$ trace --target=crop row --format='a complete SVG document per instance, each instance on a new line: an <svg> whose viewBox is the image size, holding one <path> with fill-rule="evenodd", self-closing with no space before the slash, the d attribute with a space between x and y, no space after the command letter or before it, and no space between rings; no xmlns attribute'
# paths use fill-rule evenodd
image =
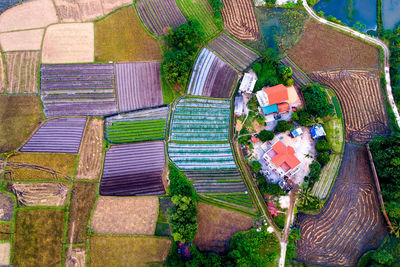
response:
<svg viewBox="0 0 400 267"><path fill-rule="evenodd" d="M237 192L239 193L221 194L222 193L210 194L212 193L205 194L206 196L219 201L227 202L246 207L251 208L253 207L253 203L248 194L244 193L241 193Z"/></svg>

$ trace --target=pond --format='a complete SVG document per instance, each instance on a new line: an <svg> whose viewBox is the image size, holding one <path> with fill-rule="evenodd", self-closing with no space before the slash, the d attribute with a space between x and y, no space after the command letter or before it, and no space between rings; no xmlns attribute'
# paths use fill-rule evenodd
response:
<svg viewBox="0 0 400 267"><path fill-rule="evenodd" d="M383 0L382 3L382 7L383 25L385 29L394 29L398 26L400 25L400 0Z"/></svg>
<svg viewBox="0 0 400 267"><path fill-rule="evenodd" d="M377 10L377 0L322 0L313 7L317 11L323 11L326 17L330 15L337 18L350 27L354 27L365 32L369 30L376 30Z"/></svg>

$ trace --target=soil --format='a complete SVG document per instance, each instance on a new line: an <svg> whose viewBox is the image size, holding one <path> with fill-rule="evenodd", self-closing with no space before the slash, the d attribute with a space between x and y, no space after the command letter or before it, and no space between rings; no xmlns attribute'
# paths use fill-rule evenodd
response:
<svg viewBox="0 0 400 267"><path fill-rule="evenodd" d="M10 258L11 244L8 242L4 243L0 243L0 265L3 266L9 266L10 264Z"/></svg>
<svg viewBox="0 0 400 267"><path fill-rule="evenodd" d="M47 28L43 42L42 59L42 63L75 63L94 62L94 28L93 23L76 23L74 24L61 24L53 25Z"/></svg>
<svg viewBox="0 0 400 267"><path fill-rule="evenodd" d="M18 201L19 206L63 206L65 205L68 192L68 184L54 183L14 183L11 187L11 191L15 194Z"/></svg>
<svg viewBox="0 0 400 267"><path fill-rule="evenodd" d="M96 233L109 234L125 234L148 235L154 235L158 210L158 197L99 197L91 222L91 226Z"/></svg>
<svg viewBox="0 0 400 267"><path fill-rule="evenodd" d="M78 179L90 179L94 180L99 179L102 164L103 156L103 119L90 119L87 124L84 135L80 150L80 155L75 177Z"/></svg>
<svg viewBox="0 0 400 267"><path fill-rule="evenodd" d="M194 243L200 251L213 252L220 254L224 254L228 252L229 248L229 244L232 237L236 232L248 230L253 226L253 218L246 216L242 214L220 208L199 202L197 208L199 213L197 217L198 225L198 233L195 238Z"/></svg>
<svg viewBox="0 0 400 267"><path fill-rule="evenodd" d="M12 219L14 208L14 201L12 197L7 195L4 193L0 193L0 220L3 221L11 221Z"/></svg>
<svg viewBox="0 0 400 267"><path fill-rule="evenodd" d="M75 247L73 248L67 248L66 251L66 259L65 266L68 267L85 267L86 265L86 253L85 248L79 247Z"/></svg>
<svg viewBox="0 0 400 267"><path fill-rule="evenodd" d="M0 240L10 240L11 236L11 231L12 233L11 227L11 223L3 222L1 223L0 224Z"/></svg>
<svg viewBox="0 0 400 267"><path fill-rule="evenodd" d="M12 32L0 34L0 43L3 50L4 51L30 50L41 50L41 44L44 31L42 28L37 30L21 31L16 32Z"/></svg>

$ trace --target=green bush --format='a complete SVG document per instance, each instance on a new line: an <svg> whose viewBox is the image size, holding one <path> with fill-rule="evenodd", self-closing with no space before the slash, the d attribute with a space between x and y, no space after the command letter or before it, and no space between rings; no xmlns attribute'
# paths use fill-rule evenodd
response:
<svg viewBox="0 0 400 267"><path fill-rule="evenodd" d="M317 152L329 151L331 150L331 146L327 140L323 139L318 139L317 143L315 147Z"/></svg>
<svg viewBox="0 0 400 267"><path fill-rule="evenodd" d="M317 157L317 161L322 165L326 165L330 160L330 156L328 152L325 151L323 152L318 153Z"/></svg>
<svg viewBox="0 0 400 267"><path fill-rule="evenodd" d="M275 129L275 132L283 132L290 131L294 130L294 124L292 123L290 123L284 120L280 120L280 122L279 120Z"/></svg>
<svg viewBox="0 0 400 267"><path fill-rule="evenodd" d="M259 173L261 171L262 167L261 163L255 160L251 162L251 166L252 170L256 173Z"/></svg>
<svg viewBox="0 0 400 267"><path fill-rule="evenodd" d="M285 194L285 193L278 184L274 184L270 183L267 182L265 177L261 174L260 174L255 178L257 179L257 183L261 193L264 195L282 196L287 194Z"/></svg>
<svg viewBox="0 0 400 267"><path fill-rule="evenodd" d="M265 130L261 130L263 131L260 131L259 135L259 139L263 142L265 142L273 139L275 135L274 134L272 131Z"/></svg>
<svg viewBox="0 0 400 267"><path fill-rule="evenodd" d="M275 223L279 228L283 229L285 225L286 217L287 216L283 213L278 213L278 216L277 217L273 217L273 219Z"/></svg>
<svg viewBox="0 0 400 267"><path fill-rule="evenodd" d="M245 145L249 145L250 143L250 141L249 141L251 137L249 136L251 135L248 135L244 136L239 137L238 141L240 143L238 144Z"/></svg>
<svg viewBox="0 0 400 267"><path fill-rule="evenodd" d="M314 116L318 117L323 118L329 115L334 116L334 106L329 103L328 96L325 90L319 84L315 83L314 84L310 84L301 88L306 104L306 108L307 112Z"/></svg>
<svg viewBox="0 0 400 267"><path fill-rule="evenodd" d="M309 167L310 171L308 175L308 176L305 177L305 181L309 183L309 186L311 186L320 179L319 178L319 177L321 173L322 169L321 165L317 161L313 161L310 165Z"/></svg>
<svg viewBox="0 0 400 267"><path fill-rule="evenodd" d="M295 112L292 113L292 117L291 118L295 121L296 121L302 126L308 127L314 124L315 120L314 116L309 113L304 109L300 109Z"/></svg>
<svg viewBox="0 0 400 267"><path fill-rule="evenodd" d="M179 170L172 164L170 164L169 167L169 172L170 190L169 194L173 196L176 195L180 195L187 196L194 199L197 199L197 195L192 185L183 173Z"/></svg>

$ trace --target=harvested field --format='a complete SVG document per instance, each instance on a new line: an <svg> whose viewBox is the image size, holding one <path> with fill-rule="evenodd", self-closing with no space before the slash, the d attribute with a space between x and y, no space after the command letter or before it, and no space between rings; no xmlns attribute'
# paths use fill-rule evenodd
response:
<svg viewBox="0 0 400 267"><path fill-rule="evenodd" d="M211 37L216 34L219 30L217 26L215 25L214 20L214 15L213 10L209 3L209 0L175 0L184 15L188 20L196 20L198 21L203 32L205 33L207 38Z"/></svg>
<svg viewBox="0 0 400 267"><path fill-rule="evenodd" d="M65 267L85 267L86 265L86 252L85 248L81 247L75 247L71 248L67 248L66 251L66 256Z"/></svg>
<svg viewBox="0 0 400 267"><path fill-rule="evenodd" d="M187 22L185 18L174 0L140 0L136 2L135 7L141 20L142 20L147 27L153 34L160 35L168 33L168 28L174 29L182 24Z"/></svg>
<svg viewBox="0 0 400 267"><path fill-rule="evenodd" d="M43 153L19 153L14 156L9 158L6 167L6 178L13 180L70 180L73 174L76 161L76 155L71 154Z"/></svg>
<svg viewBox="0 0 400 267"><path fill-rule="evenodd" d="M137 109L161 105L163 102L160 73L160 66L158 62L139 62L135 63L116 63L116 84L118 97L119 111L122 112L131 111Z"/></svg>
<svg viewBox="0 0 400 267"><path fill-rule="evenodd" d="M33 135L29 140L20 150L22 152L37 152L60 153L67 153L78 154L81 141L86 123L86 118L82 117L76 117L74 118L58 118L46 121Z"/></svg>
<svg viewBox="0 0 400 267"><path fill-rule="evenodd" d="M151 37L143 28L139 20L134 11L132 6L123 8L95 23L95 55L96 61L115 61L119 62L136 61L143 61L162 60L162 55L159 45L156 40Z"/></svg>
<svg viewBox="0 0 400 267"><path fill-rule="evenodd" d="M43 42L42 59L42 63L75 63L94 62L94 27L93 23L73 23L71 24L60 24L52 25L47 28Z"/></svg>
<svg viewBox="0 0 400 267"><path fill-rule="evenodd" d="M386 111L385 104L380 86L379 75L377 71L346 70L344 71L316 72L308 75L314 80L320 83L328 86L332 88L338 96L341 105L343 109L347 141L364 142L371 141L374 135L389 135L390 133Z"/></svg>
<svg viewBox="0 0 400 267"><path fill-rule="evenodd" d="M301 39L288 53L289 56L304 72L325 71L336 68L378 68L378 63L379 53L378 49L370 45L355 38L342 33L314 21L309 21L306 25Z"/></svg>
<svg viewBox="0 0 400 267"><path fill-rule="evenodd" d="M80 182L75 182L72 189L71 196L70 206L69 211L69 216L67 238L67 242L71 244L80 243L86 242L88 227L89 218L95 202L98 183Z"/></svg>
<svg viewBox="0 0 400 267"><path fill-rule="evenodd" d="M72 115L95 115L93 116L105 115L117 112L117 102L114 87L114 68L113 64L68 64L66 65L41 65L41 97L43 102L45 115L48 117Z"/></svg>
<svg viewBox="0 0 400 267"><path fill-rule="evenodd" d="M139 267L144 267L148 266L147 263L153 263L157 262L162 263L165 261L171 246L171 240L168 238L163 238L131 236L97 236L95 235L90 237L90 266L94 267L113 266L126 266L127 263L132 266Z"/></svg>
<svg viewBox="0 0 400 267"><path fill-rule="evenodd" d="M80 154L76 172L75 178L80 179L90 179L95 180L99 179L103 158L103 119L90 118L88 122L85 130L83 139L80 150Z"/></svg>
<svg viewBox="0 0 400 267"><path fill-rule="evenodd" d="M14 199L10 196L4 193L0 193L0 221L11 221L13 216L14 206Z"/></svg>
<svg viewBox="0 0 400 267"><path fill-rule="evenodd" d="M10 240L11 236L11 231L12 233L11 227L11 223L6 223L2 222L4 223L0 223L0 240Z"/></svg>
<svg viewBox="0 0 400 267"><path fill-rule="evenodd" d="M37 30L33 30L23 31L4 33L0 34L0 43L3 50L4 51L28 50L41 50L41 44L44 31L42 28Z"/></svg>
<svg viewBox="0 0 400 267"><path fill-rule="evenodd" d="M0 153L13 150L21 146L32 133L40 123L42 119L42 116L40 104L40 100L38 96L11 96L1 95L0 98Z"/></svg>
<svg viewBox="0 0 400 267"><path fill-rule="evenodd" d="M16 216L15 229L13 266L53 266L61 263L62 253L62 240L64 219L65 215L63 210L53 210L43 209L33 210L19 209Z"/></svg>
<svg viewBox="0 0 400 267"><path fill-rule="evenodd" d="M101 0L105 16L107 14L108 14L114 10L118 9L117 8L132 4L132 0Z"/></svg>
<svg viewBox="0 0 400 267"><path fill-rule="evenodd" d="M6 76L5 65L3 61L3 56L1 50L0 53L0 93L4 93L6 88Z"/></svg>
<svg viewBox="0 0 400 267"><path fill-rule="evenodd" d="M147 235L154 235L157 218L159 200L158 202L158 197L127 197L123 198L117 197L100 197L97 202L91 221L91 227L96 233L109 234L124 234Z"/></svg>
<svg viewBox="0 0 400 267"><path fill-rule="evenodd" d="M228 31L232 34L237 38L243 41L247 41L256 40L260 38L260 33L257 20L256 19L253 4L251 0L222 0L224 5L222 9L222 14L224 25Z"/></svg>
<svg viewBox="0 0 400 267"><path fill-rule="evenodd" d="M10 260L11 244L8 242L4 243L0 243L0 265L3 266L9 266L10 264Z"/></svg>
<svg viewBox="0 0 400 267"><path fill-rule="evenodd" d="M207 48L203 48L196 61L192 74L187 93L192 95L201 96L205 96L217 98L229 98L234 89L237 79L237 74L235 70Z"/></svg>
<svg viewBox="0 0 400 267"><path fill-rule="evenodd" d="M282 64L291 67L293 74L292 73L292 78L295 82L297 84L300 86L303 86L308 84L311 82L310 78L306 75L294 64L286 57L280 60L281 65Z"/></svg>
<svg viewBox="0 0 400 267"><path fill-rule="evenodd" d="M236 232L249 230L253 224L253 218L229 210L223 209L200 202L196 205L199 213L197 216L198 226L198 232L195 238L194 243L200 251L213 252L220 254L224 254L228 252L230 240Z"/></svg>
<svg viewBox="0 0 400 267"><path fill-rule="evenodd" d="M12 183L11 190L15 195L18 201L19 206L63 206L65 205L68 192L68 184L56 183Z"/></svg>
<svg viewBox="0 0 400 267"><path fill-rule="evenodd" d="M38 93L37 73L39 66L39 59L40 51L25 51L23 52L11 52L5 53L5 58L7 70L7 78L8 84L7 89L7 93L12 94L34 93Z"/></svg>
<svg viewBox="0 0 400 267"><path fill-rule="evenodd" d="M238 42L224 33L218 36L218 37L208 44L208 46L219 54L225 60L237 69L237 70L242 71L245 69L260 56L248 48Z"/></svg>
<svg viewBox="0 0 400 267"><path fill-rule="evenodd" d="M59 21L53 4L51 0L33 0L31 1L27 1L20 5L15 6L1 13L0 18L0 32L28 29L38 28L45 27L53 23L57 23ZM46 14L45 16L42 14Z"/></svg>
<svg viewBox="0 0 400 267"><path fill-rule="evenodd" d="M124 143L133 142L165 139L166 130L169 111L169 106L161 106L163 107L146 109L117 115L108 117L105 119L106 129L105 135L108 141L112 143Z"/></svg>
<svg viewBox="0 0 400 267"><path fill-rule="evenodd" d="M297 243L297 260L311 264L319 265L342 266L356 266L359 259L366 251L377 248L387 233L387 228L383 217L381 213L375 186L368 160L367 152L365 147L347 143L346 146L340 171L328 200L319 214L315 216L299 214L297 223L301 233L301 239Z"/></svg>

